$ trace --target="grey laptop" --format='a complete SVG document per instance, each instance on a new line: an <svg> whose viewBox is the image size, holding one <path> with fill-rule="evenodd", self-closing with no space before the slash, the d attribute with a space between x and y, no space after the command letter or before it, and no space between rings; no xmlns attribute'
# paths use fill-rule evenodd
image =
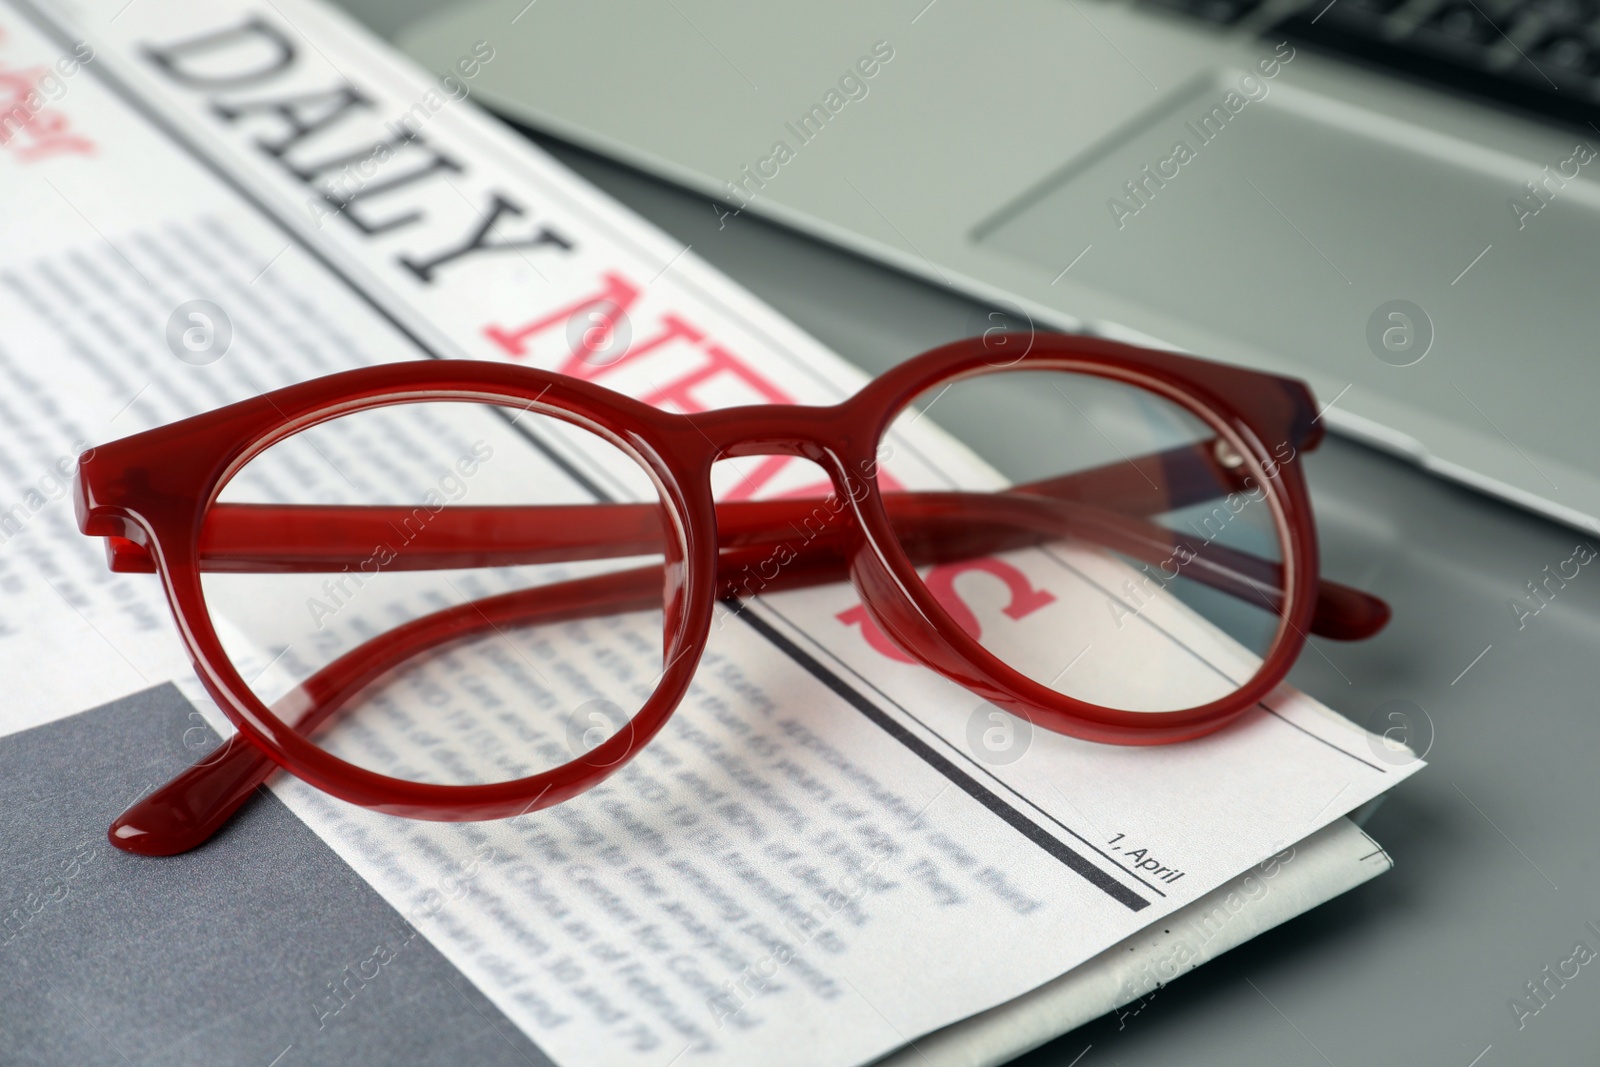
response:
<svg viewBox="0 0 1600 1067"><path fill-rule="evenodd" d="M832 0L765 6L676 0L624 5L489 0L458 5L411 28L400 43L434 70L450 70L482 40L495 50L471 81L474 98L515 119L701 190L725 225L758 212L993 303L996 321L1099 331L1301 376L1314 386L1331 427L1559 520L1588 527L1600 516L1600 359L1600 92L1596 0L1179 0L1158 6L1115 0Z"/></svg>

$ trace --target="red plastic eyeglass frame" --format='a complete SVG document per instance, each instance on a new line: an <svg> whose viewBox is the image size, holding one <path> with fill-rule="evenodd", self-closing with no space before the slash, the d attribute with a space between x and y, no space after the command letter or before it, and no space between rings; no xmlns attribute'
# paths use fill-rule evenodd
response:
<svg viewBox="0 0 1600 1067"><path fill-rule="evenodd" d="M939 347L890 370L837 406L758 405L687 414L664 411L579 379L536 369L479 361L397 363L345 372L289 387L99 447L81 461L74 496L81 532L106 538L112 570L159 573L184 643L202 684L239 731L215 751L125 812L110 829L111 842L127 851L164 855L192 849L215 833L277 766L348 802L401 816L449 821L510 817L560 803L605 779L655 737L687 691L709 634L717 598L751 593L736 578L781 545L819 500L714 503L709 479L714 461L739 456L790 454L821 465L832 481L840 521L800 548L760 593L851 579L872 619L905 653L982 697L1045 728L1102 743L1159 744L1199 737L1231 722L1282 682L1310 632L1347 640L1370 636L1390 617L1381 599L1319 578L1314 524L1298 457L1322 437L1311 393L1296 380L1083 336L1039 335L1021 357L1003 359L979 338ZM203 571L336 571L363 560L374 541L368 532L404 509L218 504L216 496L241 467L272 444L322 421L383 405L434 400L484 403L561 418L595 433L632 456L657 482L659 503L447 508L390 568L464 567L665 553L665 563L489 597L418 618L332 661L268 709L227 657L205 606ZM666 666L655 691L624 729L569 764L511 782L444 786L397 779L350 764L315 745L308 736L367 684L421 651L496 628L664 606ZM1278 612L1279 628L1258 672L1229 696L1201 706L1167 712L1130 712L1088 704L1047 687L1010 668L958 625L919 578L917 567L1065 537L1076 536L1154 564L1187 546L1186 575ZM883 492L875 477L879 446L892 419L916 398L960 377L1022 369L1070 371L1119 381L1157 393L1200 417L1216 435L1210 440L995 493ZM1262 493L1280 529L1282 564L1191 539L1148 520L1152 514L1244 490Z"/></svg>

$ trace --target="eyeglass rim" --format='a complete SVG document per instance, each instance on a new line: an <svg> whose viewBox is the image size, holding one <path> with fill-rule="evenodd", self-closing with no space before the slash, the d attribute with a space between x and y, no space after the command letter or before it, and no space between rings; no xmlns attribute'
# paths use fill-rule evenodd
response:
<svg viewBox="0 0 1600 1067"><path fill-rule="evenodd" d="M876 427L880 442L898 415L930 390L965 379L1022 370L1082 373L1146 389L1199 417L1241 456L1272 509L1283 559L1286 604L1261 665L1249 679L1224 696L1198 706L1154 712L1122 710L1072 698L1023 674L966 633L929 589L893 531L881 492L872 492L860 501L858 520L877 544L857 560L851 576L859 589L866 580L885 593L862 596L862 603L873 620L919 660L994 704L1055 732L1102 743L1152 745L1193 739L1224 728L1280 686L1304 646L1314 612L1319 572L1315 528L1302 470L1296 462L1282 463L1260 434L1262 421L1278 423L1278 438L1301 452L1315 447L1323 435L1310 392L1300 382L1183 356L1074 337L1067 352L1050 341L1031 347L1025 358L998 366L980 338L941 347L917 358L940 371L919 387L902 386ZM900 593L921 615L908 629L904 615L888 617L876 610L889 599L888 589ZM1279 388L1288 405L1273 409L1259 394ZM1227 396L1227 386L1245 387L1243 399ZM1130 353L1161 358L1130 362Z"/></svg>
<svg viewBox="0 0 1600 1067"><path fill-rule="evenodd" d="M234 474L253 457L288 436L328 420L397 403L477 402L562 416L591 416L625 396L546 372L479 361L453 361L448 365L411 363L362 368L295 385L103 446L79 465L76 499L81 529L92 536L129 536L143 544L161 578L189 658L204 688L243 736L277 765L332 796L389 814L447 821L505 817L554 805L587 790L625 765L663 727L687 691L707 638L713 613L716 567L714 529L692 522L679 471L647 445L650 433L616 432L629 421L619 410L609 418L566 418L628 452L653 477L676 536L667 538L665 613L681 621L663 654L666 667L656 689L631 719L631 725L578 759L525 778L475 785L439 785L386 776L337 757L275 716L234 667L211 619L202 586L198 544L205 513ZM183 488L137 505L127 503L127 471L163 469ZM216 456L210 463L183 463L197 454Z"/></svg>

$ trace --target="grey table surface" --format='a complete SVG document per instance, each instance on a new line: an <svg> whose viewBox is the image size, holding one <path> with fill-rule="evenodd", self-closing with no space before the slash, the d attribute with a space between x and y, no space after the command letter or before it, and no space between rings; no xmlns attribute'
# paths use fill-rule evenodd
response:
<svg viewBox="0 0 1600 1067"><path fill-rule="evenodd" d="M1136 1015L1104 1018L1023 1057L1024 1065L1306 1064L1519 1065L1595 1063L1600 1052L1600 960L1554 979L1580 942L1600 952L1600 838L1594 814L1600 803L1600 569L1585 568L1537 615L1520 619L1512 608L1533 581L1594 538L1494 502L1347 441L1332 438L1307 459L1327 575L1379 593L1394 606L1394 622L1377 638L1357 645L1315 640L1292 675L1294 683L1357 720L1374 721L1401 700L1422 711L1418 743L1430 746L1429 767L1396 790L1367 827L1396 860L1394 871L1247 944L1157 993ZM540 140L570 167L672 234L845 357L872 373L949 339L978 332L988 309L747 215L722 221L707 200L587 153ZM378 33L392 35L432 0L345 0ZM951 426L958 435L996 432L995 428ZM1527 984L1542 981L1543 1001L1532 998ZM1516 1013L1514 999L1537 1011Z"/></svg>

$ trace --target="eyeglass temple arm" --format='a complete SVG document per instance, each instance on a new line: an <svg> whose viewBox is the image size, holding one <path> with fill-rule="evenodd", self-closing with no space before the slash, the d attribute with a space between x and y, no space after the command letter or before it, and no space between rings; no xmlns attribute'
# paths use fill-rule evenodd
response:
<svg viewBox="0 0 1600 1067"><path fill-rule="evenodd" d="M309 735L375 678L433 647L504 627L554 623L592 616L661 607L664 570L657 565L537 587L468 602L421 616L356 647L323 667L274 704L272 712L302 735ZM118 849L145 855L174 855L198 847L220 830L277 766L242 734L235 733L218 748L128 808L112 824L107 836Z"/></svg>
<svg viewBox="0 0 1600 1067"><path fill-rule="evenodd" d="M1173 560L1182 546L1192 556L1185 565L1195 577L1243 597L1255 596L1272 610L1282 609L1281 567L1213 544L1199 544L1142 520L1070 502L1017 494L895 494L887 498L893 521L913 521L919 535L906 547L918 565L961 559L1040 542L1040 534L1059 539L1065 527L1138 558ZM556 623L601 614L659 608L665 573L656 565L531 588L461 604L414 619L332 661L274 704L274 714L308 736L370 682L422 652L448 642L509 627ZM190 850L212 837L276 768L267 755L238 733L223 745L126 810L112 825L108 836L117 847L144 855L171 855ZM846 538L834 530L817 537L756 591L776 592L842 580L847 570ZM740 577L771 558L772 542L726 548L719 555L719 594L726 597L752 591L739 585ZM1324 583L1323 599L1360 598L1344 607L1349 617L1380 603L1334 583ZM975 525L969 512L975 499L985 502L986 524Z"/></svg>
<svg viewBox="0 0 1600 1067"><path fill-rule="evenodd" d="M650 555L659 550L661 531L658 512L652 504L587 502L573 505L501 506L362 506L217 504L208 512L200 540L201 568L212 572L299 573L370 566L382 570L455 568ZM1020 491L1075 500L1131 514L1150 515L1219 497L1240 485L1213 457L1213 447L1199 443L1016 487ZM813 498L719 503L718 531L724 546L770 539L774 529L801 533L823 500ZM107 537L109 569L121 573L154 573L154 564L144 546L124 537ZM396 558L384 561L383 546Z"/></svg>
<svg viewBox="0 0 1600 1067"><path fill-rule="evenodd" d="M1016 494L896 494L888 498L892 520L913 521L919 533L907 548L918 565L968 558L1061 536L1067 528L1147 561L1177 561L1182 546L1190 574L1240 597L1256 596L1271 610L1282 610L1281 567L1213 544L1199 544L1141 520L1066 501ZM273 712L303 735L311 733L371 681L431 647L503 627L553 623L600 614L654 609L660 605L664 574L658 565L516 591L459 605L415 619L333 661L277 702ZM197 847L219 830L275 768L266 755L237 733L212 753L128 809L113 825L108 836L120 849L148 855L171 855ZM842 580L848 567L846 538L836 530L814 540L755 591L774 592ZM726 548L719 555L719 594L730 597L751 591L740 587L740 578L772 558L772 542ZM1371 631L1382 625L1389 612L1380 600L1325 582L1319 609L1330 600L1342 608L1344 625L1363 614ZM975 499L984 502L986 525L975 525L969 513Z"/></svg>
<svg viewBox="0 0 1600 1067"><path fill-rule="evenodd" d="M369 683L421 653L449 642L512 627L551 624L604 614L660 609L665 569L654 565L520 590L460 604L413 619L333 660L273 704L274 715L308 737ZM222 828L277 767L267 755L238 732L216 749L125 810L107 831L111 843L124 851L153 856L175 855L200 846ZM788 589L837 581L845 574L846 558L835 551L823 550L786 571L774 588ZM766 558L766 545L723 552L720 576L733 574ZM534 811L564 798L554 796L528 808ZM720 592L731 592L725 579Z"/></svg>
<svg viewBox="0 0 1600 1067"><path fill-rule="evenodd" d="M359 576L386 570L437 569L557 562L654 554L660 547L660 515L653 504L582 504L571 505L418 507L218 504L208 514L200 545L202 569L215 572L351 572ZM941 562L1001 551L971 547L995 536L990 502L1023 495L1081 502L1096 514L1149 514L1205 502L1244 487L1242 480L1216 460L1214 447L1202 443L1019 486L1007 493L889 493L884 498L899 527L912 526L907 536L927 541L934 528L918 529L943 508L937 538L951 554L921 562ZM817 499L719 503L719 535L722 548L761 543L775 548L798 537L804 551L815 551L815 541L836 516ZM1375 633L1389 619L1388 607L1379 599L1339 583L1322 580L1311 632L1338 639L1358 639ZM1213 544L1201 543L1209 559L1227 565L1190 567L1188 576L1254 602L1282 581L1271 563ZM1099 541L1157 567L1168 564L1178 543L1164 527L1143 521L1120 531L1116 541ZM123 538L107 539L112 571L150 572L154 565L143 547ZM1003 539L995 544L1014 549L1043 539ZM932 511L905 503L946 501ZM1244 583L1228 575L1250 575ZM1035 525L1036 535L1053 532Z"/></svg>
<svg viewBox="0 0 1600 1067"><path fill-rule="evenodd" d="M915 564L946 563L1036 545L1068 535L1142 561L1147 581L1161 588L1180 575L1280 615L1286 597L1282 565L1203 538L1196 538L1146 520L1073 502L1009 492L994 494L938 493L892 494L884 497L891 521L902 534L902 545ZM1392 613L1385 602L1353 587L1320 579L1309 632L1341 641L1368 638L1383 628ZM1123 590L1112 591L1120 600Z"/></svg>

